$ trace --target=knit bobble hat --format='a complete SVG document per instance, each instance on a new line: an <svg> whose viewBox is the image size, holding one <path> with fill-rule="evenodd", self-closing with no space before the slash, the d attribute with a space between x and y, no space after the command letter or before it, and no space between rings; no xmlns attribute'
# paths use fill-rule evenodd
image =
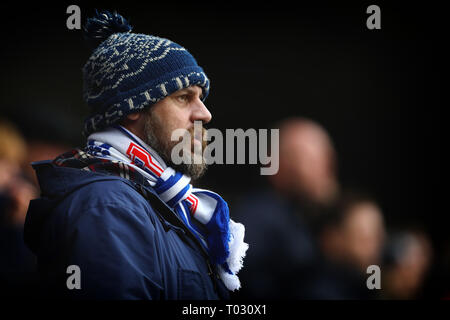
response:
<svg viewBox="0 0 450 320"><path fill-rule="evenodd" d="M194 57L183 47L167 39L149 35L131 33L132 27L119 13L99 12L92 18L88 19L84 28L85 39L96 47L83 69L83 97L91 111L90 116L86 119L83 132L85 136L119 122L131 113L137 112L152 105L178 90L194 85L202 88L204 102L209 92L209 80L203 70L197 63Z"/></svg>

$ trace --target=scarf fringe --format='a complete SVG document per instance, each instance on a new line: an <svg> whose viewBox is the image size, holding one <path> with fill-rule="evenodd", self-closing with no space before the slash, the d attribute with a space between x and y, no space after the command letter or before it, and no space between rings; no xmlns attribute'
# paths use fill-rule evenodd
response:
<svg viewBox="0 0 450 320"><path fill-rule="evenodd" d="M228 290L233 291L240 289L241 285L240 281L237 274L243 266L243 260L250 245L244 242L245 228L243 224L237 223L230 219L229 224L230 231L229 248L229 255L226 261L229 269L232 273L225 271L223 267L219 266L219 274L221 278Z"/></svg>

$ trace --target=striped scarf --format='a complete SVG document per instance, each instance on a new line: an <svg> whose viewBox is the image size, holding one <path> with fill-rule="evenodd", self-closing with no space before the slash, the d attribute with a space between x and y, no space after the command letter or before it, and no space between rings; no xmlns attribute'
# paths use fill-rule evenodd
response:
<svg viewBox="0 0 450 320"><path fill-rule="evenodd" d="M243 265L243 259L248 248L248 244L244 242L245 229L243 225L230 219L228 205L218 194L208 190L194 188L190 183L190 177L182 174L167 166L163 160L154 150L135 135L121 126L115 126L92 134L88 137L87 146L85 150L87 154L103 161L107 160L121 168L125 178L130 179L130 174L140 173L163 201L175 212L198 239L209 254L211 261L217 265L219 275L228 289L232 291L240 289L240 282L237 274Z"/></svg>

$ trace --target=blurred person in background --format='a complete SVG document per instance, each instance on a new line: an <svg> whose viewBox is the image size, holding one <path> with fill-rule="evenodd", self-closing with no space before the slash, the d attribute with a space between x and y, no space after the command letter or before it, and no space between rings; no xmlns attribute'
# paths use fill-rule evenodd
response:
<svg viewBox="0 0 450 320"><path fill-rule="evenodd" d="M433 253L430 239L425 232L419 229L413 230L404 229L406 230L393 232L388 239L385 250L384 261L382 268L382 299L398 299L402 300L422 298L421 291L428 270L431 264Z"/></svg>
<svg viewBox="0 0 450 320"><path fill-rule="evenodd" d="M376 201L370 197L359 192L345 192L336 204L327 213L322 215L317 232L317 237L322 257L305 285L308 289L310 298L317 299L369 299L378 298L378 290L368 290L366 283L368 277L367 269L371 264L380 266L385 235L385 229L382 211Z"/></svg>
<svg viewBox="0 0 450 320"><path fill-rule="evenodd" d="M279 170L277 174L269 176L270 188L259 190L245 196L243 203L235 205L233 213L248 226L246 236L252 249L247 255L247 267L242 273L242 278L245 285L238 298L259 298L276 299L309 298L308 293L302 286L314 268L317 257L317 247L313 235L316 221L323 211L333 204L339 193L339 186L336 169L336 153L329 135L323 127L314 121L303 118L288 118L280 123L279 160Z"/></svg>
<svg viewBox="0 0 450 320"><path fill-rule="evenodd" d="M34 108L27 104L22 104L19 108L15 109L7 110L7 117L12 120L22 134L26 144L26 149L25 158L22 165L23 172L26 176L34 185L39 190L39 185L34 171L31 165L32 162L56 158L59 155L69 149L71 145L77 145L79 142L79 132L75 130L81 125L66 112L59 110L55 106L56 103L39 103L39 112L36 112Z"/></svg>
<svg viewBox="0 0 450 320"><path fill-rule="evenodd" d="M21 169L26 158L27 151L25 142L20 133L13 124L5 120L0 120L0 289L0 295L8 297L15 296L30 296L36 282L36 276L34 272L35 264L35 259L31 252L24 244L23 235L23 227L27 210L30 200L38 196L37 191L31 183L26 179L24 174Z"/></svg>

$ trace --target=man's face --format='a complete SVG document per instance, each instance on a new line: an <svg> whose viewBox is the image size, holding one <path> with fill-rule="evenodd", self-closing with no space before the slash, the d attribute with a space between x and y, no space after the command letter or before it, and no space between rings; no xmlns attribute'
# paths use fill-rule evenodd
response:
<svg viewBox="0 0 450 320"><path fill-rule="evenodd" d="M193 180L198 178L206 171L206 164L203 158L200 164L192 164L183 163L179 165L175 165L171 158L171 154L173 147L179 143L179 141L171 141L172 132L177 129L185 129L189 131L191 139L187 140L189 145L184 146L185 152L194 152L194 145L196 144L201 147L202 153L206 145L206 130L202 127L194 133L194 121L199 121L202 123L208 123L212 117L210 113L201 100L202 94L201 88L197 86L193 86L178 91L160 101L151 107L148 112L144 113L144 141L156 150L163 159L172 167L185 174L189 175Z"/></svg>
<svg viewBox="0 0 450 320"><path fill-rule="evenodd" d="M343 224L341 237L343 241L344 249L347 258L356 263L365 271L370 264L377 264L380 256L384 235L384 225L381 211L378 206L370 202L362 202L352 206L349 210L348 215Z"/></svg>
<svg viewBox="0 0 450 320"><path fill-rule="evenodd" d="M284 176L286 183L295 195L299 195L314 203L321 204L326 204L333 199L337 191L338 186L336 181L334 149L326 132L320 127L315 124L307 123L297 123L283 129L280 144L280 171Z"/></svg>

